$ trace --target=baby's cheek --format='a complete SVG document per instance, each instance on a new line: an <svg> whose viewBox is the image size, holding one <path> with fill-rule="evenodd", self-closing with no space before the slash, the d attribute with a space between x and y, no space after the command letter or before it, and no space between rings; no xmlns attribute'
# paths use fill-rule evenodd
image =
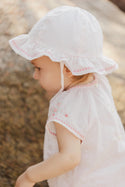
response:
<svg viewBox="0 0 125 187"><path fill-rule="evenodd" d="M43 74L45 73L39 75L39 81L42 86L46 89L51 86L52 83L50 82L51 80L52 79L48 78L47 74Z"/></svg>
<svg viewBox="0 0 125 187"><path fill-rule="evenodd" d="M46 80L48 83L49 84L52 86L54 83L55 85L55 80L58 78L55 78L55 74L52 73L54 72L48 72L46 75Z"/></svg>

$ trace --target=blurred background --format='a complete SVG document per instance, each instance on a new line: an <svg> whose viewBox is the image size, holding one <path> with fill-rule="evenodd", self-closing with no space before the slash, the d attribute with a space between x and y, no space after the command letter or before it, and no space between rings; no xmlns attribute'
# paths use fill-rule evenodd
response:
<svg viewBox="0 0 125 187"><path fill-rule="evenodd" d="M34 24L50 10L59 6L64 5L78 6L91 12L100 22L104 36L104 54L113 59L119 64L119 69L111 74L107 75L112 87L112 92L117 110L125 128L125 53L125 41L124 43L125 35L125 0L113 0L111 1L105 0L37 0L0 0L0 187L13 187L18 176L29 166L37 163L43 160L43 151L44 129L47 117L48 108L49 104L45 96L45 92L39 86L36 81L32 78L33 70L33 66L25 59L15 53L9 46L8 41L11 38L21 34L28 33ZM36 184L35 187L48 187L47 181L45 181Z"/></svg>

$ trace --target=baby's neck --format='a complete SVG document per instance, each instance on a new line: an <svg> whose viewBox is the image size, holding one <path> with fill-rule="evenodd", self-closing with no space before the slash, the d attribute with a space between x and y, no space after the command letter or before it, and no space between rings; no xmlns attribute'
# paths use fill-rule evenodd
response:
<svg viewBox="0 0 125 187"><path fill-rule="evenodd" d="M85 85L89 83L93 82L94 78L95 79L94 75L91 75L87 78L88 79L83 82L81 82L77 84L71 84L64 89L65 90L69 90L67 89L74 87L72 86L81 85Z"/></svg>

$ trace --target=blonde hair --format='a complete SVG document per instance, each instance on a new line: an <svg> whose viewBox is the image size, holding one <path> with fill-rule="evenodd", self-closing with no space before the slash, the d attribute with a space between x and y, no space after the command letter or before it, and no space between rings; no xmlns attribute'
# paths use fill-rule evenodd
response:
<svg viewBox="0 0 125 187"><path fill-rule="evenodd" d="M79 84L79 83L83 83L89 79L89 78L93 76L93 73L86 73L88 74L80 75L76 76L74 75L71 77L72 81L70 85L67 85L69 86L64 89L64 90L68 90L68 88L72 87ZM70 71L65 65L64 65L67 70Z"/></svg>

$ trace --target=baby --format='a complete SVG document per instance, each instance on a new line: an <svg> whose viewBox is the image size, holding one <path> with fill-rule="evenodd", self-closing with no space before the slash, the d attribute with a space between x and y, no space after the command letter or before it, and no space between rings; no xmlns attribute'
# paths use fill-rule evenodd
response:
<svg viewBox="0 0 125 187"><path fill-rule="evenodd" d="M105 75L113 72L118 68L118 64L113 60L103 55L102 49L103 47L103 35L100 25L95 17L87 11L79 7L67 6L60 6L50 11L34 25L28 34L23 34L9 40L9 44L15 52L30 61L35 67L34 77L39 83L42 88L46 90L47 96L49 103L48 117L45 125L45 129L43 151L43 161L34 165L29 167L23 174L18 177L15 187L31 187L36 183L42 181L47 180L49 187L104 187L125 187L125 133L123 125L116 109L112 95L112 91L108 80Z"/></svg>

